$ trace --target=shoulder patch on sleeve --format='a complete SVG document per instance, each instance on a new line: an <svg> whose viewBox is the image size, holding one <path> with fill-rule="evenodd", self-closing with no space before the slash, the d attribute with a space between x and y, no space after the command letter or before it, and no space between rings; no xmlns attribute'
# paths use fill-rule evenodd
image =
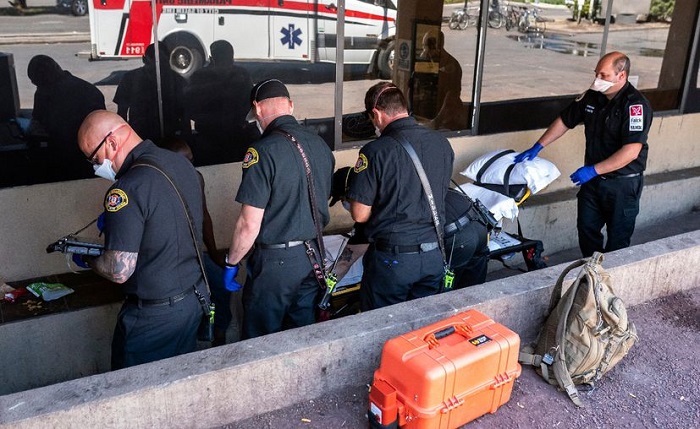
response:
<svg viewBox="0 0 700 429"><path fill-rule="evenodd" d="M643 131L644 127L643 104L638 104L634 105L629 105L629 131Z"/></svg>
<svg viewBox="0 0 700 429"><path fill-rule="evenodd" d="M122 208L128 205L128 197L126 193L120 189L116 188L111 190L110 190L106 197L104 207L109 212L117 212Z"/></svg>
<svg viewBox="0 0 700 429"><path fill-rule="evenodd" d="M259 161L259 157L258 153L255 149L251 147L252 148L248 148L247 152L246 152L242 162L242 168L245 169L255 164Z"/></svg>
<svg viewBox="0 0 700 429"><path fill-rule="evenodd" d="M367 158L364 154L360 154L358 158L354 167L354 173L359 173L364 170L368 167L368 162Z"/></svg>

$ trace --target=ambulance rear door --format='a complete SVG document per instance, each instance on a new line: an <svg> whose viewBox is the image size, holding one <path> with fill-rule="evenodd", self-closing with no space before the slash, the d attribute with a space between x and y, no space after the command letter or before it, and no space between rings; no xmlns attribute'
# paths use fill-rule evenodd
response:
<svg viewBox="0 0 700 429"><path fill-rule="evenodd" d="M295 1L283 0L274 0L271 9L271 15L270 38L272 58L282 60L311 60L310 51L315 39L313 20L314 1L304 0Z"/></svg>
<svg viewBox="0 0 700 429"><path fill-rule="evenodd" d="M243 59L252 60L269 59L271 55L270 42L271 6L277 4L279 0L258 0L240 1L236 0L218 8L214 25L214 40L227 40L234 47L234 55L236 60Z"/></svg>

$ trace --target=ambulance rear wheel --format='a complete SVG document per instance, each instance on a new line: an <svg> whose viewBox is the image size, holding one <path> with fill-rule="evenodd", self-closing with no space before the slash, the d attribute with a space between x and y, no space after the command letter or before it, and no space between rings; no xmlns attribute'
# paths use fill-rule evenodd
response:
<svg viewBox="0 0 700 429"><path fill-rule="evenodd" d="M377 63L381 79L391 79L393 71L394 66L395 48L395 41L390 41L385 48L381 49L378 55Z"/></svg>
<svg viewBox="0 0 700 429"><path fill-rule="evenodd" d="M170 60L170 65L173 70L184 77L188 77L197 70L203 66L203 54L200 48L187 44L178 44L171 49Z"/></svg>

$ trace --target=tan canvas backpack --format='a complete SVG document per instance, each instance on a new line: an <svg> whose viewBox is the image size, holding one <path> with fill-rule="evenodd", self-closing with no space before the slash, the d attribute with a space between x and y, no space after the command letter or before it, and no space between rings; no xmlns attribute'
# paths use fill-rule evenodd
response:
<svg viewBox="0 0 700 429"><path fill-rule="evenodd" d="M610 275L602 268L603 254L596 251L592 257L574 262L563 271L558 280L552 294L546 322L541 331L535 348L531 347L524 348L520 355L521 363L535 366L537 371L546 381L563 389L577 406L582 406L576 385L587 385L591 386L624 357L638 338L634 324L628 320L626 309L621 299L614 294ZM562 296L562 282L570 270L583 266L574 282Z"/></svg>

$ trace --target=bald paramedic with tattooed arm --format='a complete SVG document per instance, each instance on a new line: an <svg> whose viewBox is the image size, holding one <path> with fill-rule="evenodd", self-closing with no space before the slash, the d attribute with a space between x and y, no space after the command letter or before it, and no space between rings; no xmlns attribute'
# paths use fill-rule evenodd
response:
<svg viewBox="0 0 700 429"><path fill-rule="evenodd" d="M203 206L200 180L192 164L184 156L158 147L149 140L142 140L118 114L100 110L87 115L78 133L79 148L93 166L96 175L113 182L105 196L104 211L105 253L99 257L73 256L77 264L91 268L101 276L121 285L125 295L125 301L119 313L112 344L112 370L119 369L191 352L196 349L197 329L203 313L199 297L208 304L209 297L199 265L189 222L182 202L173 185L157 168L167 175L177 187L191 214L195 237L201 249L202 242Z"/></svg>
<svg viewBox="0 0 700 429"><path fill-rule="evenodd" d="M580 249L584 257L591 256L595 251L608 252L628 247L634 230L643 184L643 172L646 167L648 147L647 139L653 116L649 103L643 95L629 83L630 59L620 52L611 52L600 59L595 70L595 80L591 87L570 104L549 127L534 146L515 157L516 163L535 158L542 149L582 122L584 123L586 143L584 165L575 171L570 177L573 183L581 188L577 194L578 204L577 225ZM607 242L604 246L603 226L607 226Z"/></svg>

